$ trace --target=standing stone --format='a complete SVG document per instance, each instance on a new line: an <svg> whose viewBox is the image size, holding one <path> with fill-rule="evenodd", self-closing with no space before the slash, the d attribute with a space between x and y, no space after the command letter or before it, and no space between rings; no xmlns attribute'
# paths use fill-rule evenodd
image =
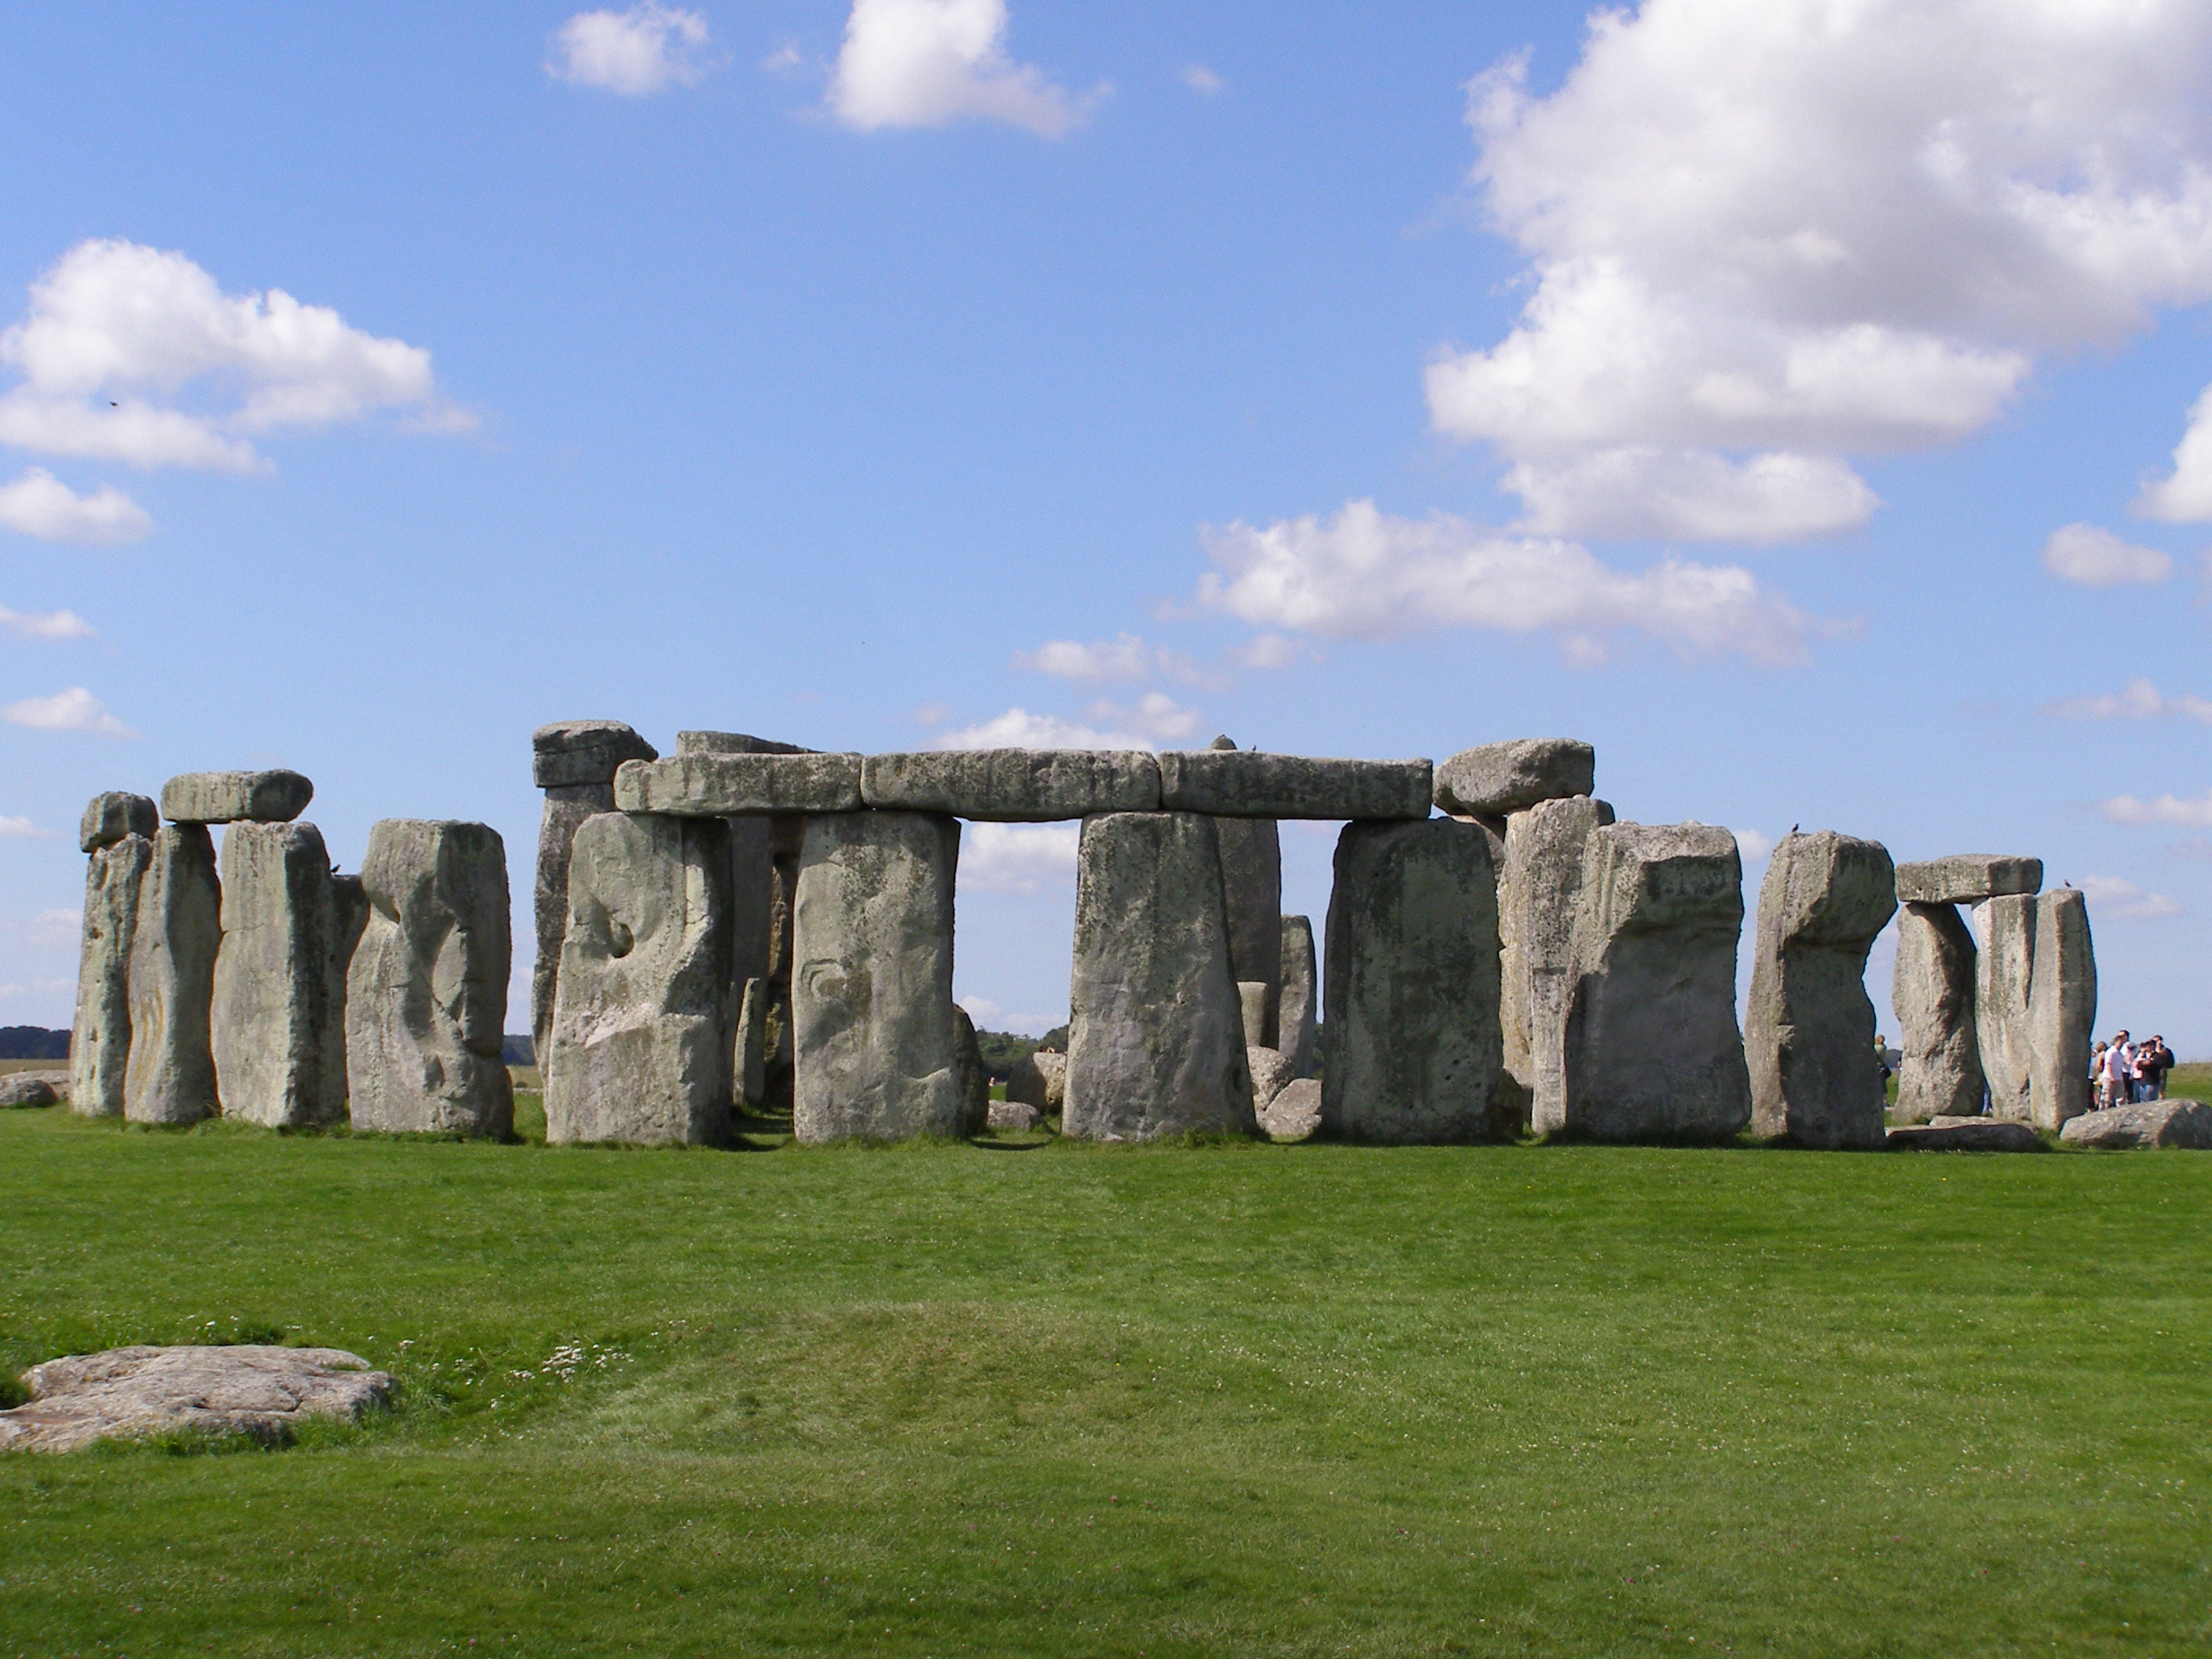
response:
<svg viewBox="0 0 2212 1659"><path fill-rule="evenodd" d="M1277 1046L1289 1061L1293 1079L1315 1076L1318 1063L1318 976L1315 943L1310 919L1302 915L1285 915L1280 921L1282 978L1278 1002Z"/></svg>
<svg viewBox="0 0 2212 1659"><path fill-rule="evenodd" d="M1500 1007L1504 1067L1526 1107L1526 1118L1540 1133L1565 1127L1563 1051L1565 1017L1572 981L1574 924L1589 833L1614 821L1613 806L1601 800L1577 797L1547 799L1508 816L1500 888Z"/></svg>
<svg viewBox="0 0 2212 1659"><path fill-rule="evenodd" d="M711 1144L725 1138L728 1125L733 1042L726 892L728 862L726 827L720 820L607 812L589 817L575 833L568 869L568 907L550 1048L543 1052L548 1143Z"/></svg>
<svg viewBox="0 0 2212 1659"><path fill-rule="evenodd" d="M853 1139L893 1140L966 1133L969 1115L952 995L954 899L960 831L957 820L935 813L867 811L815 817L807 821L793 909L793 1030L794 1060L793 1128L803 1145Z"/></svg>
<svg viewBox="0 0 2212 1659"><path fill-rule="evenodd" d="M1257 1133L1239 996L1232 971L1219 843L1213 818L1201 813L1105 813L1085 820L1079 850L1063 1133L1072 1138L1113 1141L1141 1140L1187 1133Z"/></svg>
<svg viewBox="0 0 2212 1659"><path fill-rule="evenodd" d="M1757 1134L1815 1148L1879 1148L1884 1142L1885 1075L1874 1050L1876 1016L1863 984L1867 953L1896 908L1894 865L1886 849L1873 842L1820 831L1787 836L1775 849L1762 884L1745 1038Z"/></svg>
<svg viewBox="0 0 2212 1659"><path fill-rule="evenodd" d="M1474 1141L1489 1137L1502 1058L1497 886L1488 839L1480 828L1449 817L1411 823L1352 823L1339 836L1327 931L1325 976L1330 1048L1322 1081L1322 1125L1343 1138L1401 1144Z"/></svg>
<svg viewBox="0 0 2212 1659"><path fill-rule="evenodd" d="M330 1017L334 1039L324 1047L328 1069L325 1086L326 1098L344 1101L348 1094L346 1042L347 983L352 960L367 927L371 908L361 874L342 875L334 872L330 878L332 913L331 951L326 964Z"/></svg>
<svg viewBox="0 0 2212 1659"><path fill-rule="evenodd" d="M757 1111L763 1104L765 1090L765 1050L769 997L767 980L759 976L747 979L740 996L733 1081L738 1103Z"/></svg>
<svg viewBox="0 0 2212 1659"><path fill-rule="evenodd" d="M964 1009L955 1003L955 1048L963 1104L961 1134L972 1136L981 1133L988 1127L991 1109L990 1081L972 1018Z"/></svg>
<svg viewBox="0 0 2212 1659"><path fill-rule="evenodd" d="M128 975L132 940L143 881L153 856L153 842L147 835L129 831L92 848L83 907L79 978L70 1049L70 1104L76 1112L87 1116L117 1116L124 1112L131 1036ZM132 796L150 810L152 801Z"/></svg>
<svg viewBox="0 0 2212 1659"><path fill-rule="evenodd" d="M1900 1123L1925 1122L1937 1116L1979 1115L1985 1085L1976 1030L1976 951L1972 933L1954 904L1908 902L1900 907L1892 1004L1899 1025L1903 1054L1894 1115Z"/></svg>
<svg viewBox="0 0 2212 1659"><path fill-rule="evenodd" d="M1240 981L1237 986L1243 1027L1248 1047L1273 1047L1267 1040L1270 988L1264 981Z"/></svg>
<svg viewBox="0 0 2212 1659"><path fill-rule="evenodd" d="M268 1127L306 1127L335 1121L345 1113L343 1091L332 1092L332 1079L342 1075L343 1011L332 1009L331 967L337 946L331 862L319 831L310 823L240 821L226 830L222 862L222 938L215 969L210 1027L217 1090L226 1117Z"/></svg>
<svg viewBox="0 0 2212 1659"><path fill-rule="evenodd" d="M153 839L132 933L127 983L131 1039L125 1084L125 1115L131 1122L188 1125L218 1109L210 1028L214 975L221 938L221 890L214 843L204 824L164 824Z"/></svg>
<svg viewBox="0 0 2212 1659"><path fill-rule="evenodd" d="M1724 1139L1739 1133L1751 1121L1750 1085L1735 1011L1735 957L1743 915L1740 857L1729 830L1693 823L1662 827L1617 823L1589 831L1577 909L1563 1036L1561 1121L1536 1126L1608 1140Z"/></svg>
<svg viewBox="0 0 2212 1659"><path fill-rule="evenodd" d="M2085 896L2079 890L2063 887L2044 893L2038 901L2028 1024L2030 1063L2030 1121L2035 1128L2048 1133L2061 1131L2067 1121L2092 1109L2087 1075L2097 1001L2097 975Z"/></svg>
<svg viewBox="0 0 2212 1659"><path fill-rule="evenodd" d="M764 1024L763 1103L767 1111L779 1115L793 1112L795 1096L795 1056L793 1000L794 951L793 926L797 887L804 848L806 817L796 814L771 817L773 852L769 939L768 997Z"/></svg>
<svg viewBox="0 0 2212 1659"><path fill-rule="evenodd" d="M369 912L349 971L345 1006L349 1109L355 1129L399 1133L453 1133L502 1138L512 1130L513 1091L501 1049L511 951L508 890L503 842L487 824L444 821L381 820L373 826L361 878Z"/></svg>
<svg viewBox="0 0 2212 1659"><path fill-rule="evenodd" d="M1256 1046L1273 1046L1277 1039L1278 1000L1282 975L1280 920L1281 873L1279 826L1273 817L1218 817L1215 830L1221 848L1224 892L1229 923L1231 970L1240 985L1259 983L1264 991L1261 1026L1249 1042ZM1215 752L1235 750L1235 744L1224 735L1217 737L1209 748Z"/></svg>
<svg viewBox="0 0 2212 1659"><path fill-rule="evenodd" d="M1974 915L1978 941L1975 994L1977 1043L1994 1116L2019 1122L2032 1121L2031 1090L2030 995L2036 947L2037 901L2032 895L2006 895L1994 897L1976 908Z"/></svg>
<svg viewBox="0 0 2212 1659"><path fill-rule="evenodd" d="M531 1018L535 1053L542 1066L548 1053L568 913L568 882L572 842L579 828L589 817L614 810L613 778L624 760L658 758L658 750L627 725L613 720L575 720L550 723L533 732L533 781L545 796L535 868L533 895L536 950L532 970Z"/></svg>

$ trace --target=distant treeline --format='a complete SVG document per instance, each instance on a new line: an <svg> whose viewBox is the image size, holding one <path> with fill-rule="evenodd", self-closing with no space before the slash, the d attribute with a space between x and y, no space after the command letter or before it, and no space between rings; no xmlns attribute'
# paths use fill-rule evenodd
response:
<svg viewBox="0 0 2212 1659"><path fill-rule="evenodd" d="M978 1044L987 1073L994 1082L1007 1081L1015 1065L1042 1048L1065 1052L1069 1031L1064 1025L1037 1039L1017 1034L978 1030Z"/></svg>
<svg viewBox="0 0 2212 1659"><path fill-rule="evenodd" d="M64 1030L51 1030L33 1026L0 1026L0 1060L67 1060L70 1053L70 1031Z"/></svg>

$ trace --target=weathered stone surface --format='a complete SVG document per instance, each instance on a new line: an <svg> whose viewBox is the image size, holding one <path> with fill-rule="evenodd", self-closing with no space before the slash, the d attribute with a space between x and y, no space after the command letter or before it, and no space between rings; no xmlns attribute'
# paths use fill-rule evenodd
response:
<svg viewBox="0 0 2212 1659"><path fill-rule="evenodd" d="M1248 1046L1247 1062L1253 1081L1253 1091L1255 1110L1264 1113L1267 1105L1293 1079L1289 1059L1274 1048L1263 1046Z"/></svg>
<svg viewBox="0 0 2212 1659"><path fill-rule="evenodd" d="M1388 761L1329 759L1246 750L1166 751L1159 756L1163 807L1167 811L1277 819L1422 819L1430 816L1433 769L1427 760Z"/></svg>
<svg viewBox="0 0 2212 1659"><path fill-rule="evenodd" d="M862 761L860 787L863 803L877 809L941 812L972 821L1038 822L1078 818L1103 811L1158 810L1160 795L1158 763L1149 751L1000 749L976 750L907 752L870 755Z"/></svg>
<svg viewBox="0 0 2212 1659"><path fill-rule="evenodd" d="M1259 1041L1270 1047L1277 1041L1278 1001L1281 980L1281 860L1278 823L1273 819L1223 817L1217 821L1216 832L1222 855L1224 898L1228 920L1231 971L1240 983L1258 983L1262 988Z"/></svg>
<svg viewBox="0 0 2212 1659"><path fill-rule="evenodd" d="M767 1019L769 997L768 982L763 977L747 978L740 995L733 1073L738 1101L750 1109L757 1109L763 1104L766 1085Z"/></svg>
<svg viewBox="0 0 2212 1659"><path fill-rule="evenodd" d="M1504 1067L1513 1085L1511 1105L1541 1133L1565 1127L1564 1066L1565 1022L1572 982L1574 927L1589 833L1614 821L1614 808L1602 800L1577 797L1541 801L1508 817L1500 883L1500 1011Z"/></svg>
<svg viewBox="0 0 2212 1659"><path fill-rule="evenodd" d="M532 737L532 773L534 784L541 789L583 786L611 787L619 766L629 760L650 761L658 758L658 750L625 723L614 720L572 720L550 723L537 729Z"/></svg>
<svg viewBox="0 0 2212 1659"><path fill-rule="evenodd" d="M2212 1150L2212 1105L2191 1099L2178 1097L2094 1110L2070 1118L2060 1131L2061 1140L2069 1145L2100 1149L2166 1148Z"/></svg>
<svg viewBox="0 0 2212 1659"><path fill-rule="evenodd" d="M1735 958L1743 913L1740 858L1729 830L1694 823L1665 826L1618 823L1589 830L1578 898L1562 1042L1563 1083L1559 1121L1535 1125L1609 1140L1727 1139L1741 1131L1751 1119L1749 1079L1735 1012Z"/></svg>
<svg viewBox="0 0 2212 1659"><path fill-rule="evenodd" d="M237 822L226 831L222 859L222 938L215 970L210 1030L217 1091L226 1118L274 1128L334 1122L344 1114L343 1093L331 1094L331 1079L343 1075L343 1012L331 1007L331 964L337 946L331 863L319 831L309 823Z"/></svg>
<svg viewBox="0 0 2212 1659"><path fill-rule="evenodd" d="M1036 1106L1028 1103L1008 1100L990 1103L988 1113L988 1128L993 1133L1023 1133L1034 1132L1040 1125L1042 1115Z"/></svg>
<svg viewBox="0 0 2212 1659"><path fill-rule="evenodd" d="M2031 1121L2032 1044L2030 1032L2030 1000L2036 947L2037 902L2033 896L1998 896L1975 908L1973 917L1978 940L1975 996L1977 1043L1994 1116L2020 1122Z"/></svg>
<svg viewBox="0 0 2212 1659"><path fill-rule="evenodd" d="M245 1345L227 1346L131 1346L53 1360L33 1368L23 1376L32 1402L0 1413L0 1450L70 1451L106 1438L136 1438L180 1431L245 1435L270 1443L288 1439L296 1425L314 1417L350 1421L390 1398L394 1380L356 1355L340 1350Z"/></svg>
<svg viewBox="0 0 2212 1659"><path fill-rule="evenodd" d="M1280 918L1279 931L1282 979L1278 1000L1276 1027L1277 1045L1291 1063L1293 1078L1313 1078L1318 1067L1318 967L1310 921L1304 915L1286 915Z"/></svg>
<svg viewBox="0 0 2212 1659"><path fill-rule="evenodd" d="M731 1101L734 1017L727 923L727 829L720 821L611 812L591 817L575 833L570 867L568 906L550 1049L542 1054L549 1143L711 1144L726 1136Z"/></svg>
<svg viewBox="0 0 2212 1659"><path fill-rule="evenodd" d="M80 850L90 854L113 844L131 835L149 840L159 830L160 814L155 803L149 798L125 792L107 792L92 797L80 819Z"/></svg>
<svg viewBox="0 0 2212 1659"><path fill-rule="evenodd" d="M1064 1104L1067 1059L1064 1053L1040 1049L1013 1065L1006 1085L1007 1100L1030 1104L1047 1115L1060 1113Z"/></svg>
<svg viewBox="0 0 2212 1659"><path fill-rule="evenodd" d="M1327 929L1325 968L1329 1044L1323 1079L1322 1124L1334 1136L1403 1144L1471 1141L1488 1138L1502 1060L1497 890L1488 839L1478 826L1440 817L1413 823L1352 823L1339 836Z"/></svg>
<svg viewBox="0 0 2212 1659"><path fill-rule="evenodd" d="M1302 1141L1310 1138L1320 1128L1323 1089L1319 1079L1296 1079L1286 1084L1259 1115L1260 1126L1269 1139L1277 1143Z"/></svg>
<svg viewBox="0 0 2212 1659"><path fill-rule="evenodd" d="M325 1054L331 1067L325 1085L327 1099L344 1100L348 1091L345 1030L348 979L354 955L365 933L370 913L369 901L361 875L332 873L331 880L332 917L331 955L326 965L330 1015L337 1040L325 1046Z"/></svg>
<svg viewBox="0 0 2212 1659"><path fill-rule="evenodd" d="M758 817L730 817L731 877L730 895L732 970L741 1009L746 982L755 978L771 979L776 942L775 819ZM680 756L751 754L796 755L808 752L799 746L744 733L687 730L678 734L677 753ZM788 972L771 984L768 996L781 988L787 1016ZM768 1028L769 1004L762 1008L763 1031ZM758 1091L744 1097L756 1105L762 1102ZM765 1088L765 1063L761 1076Z"/></svg>
<svg viewBox="0 0 2212 1659"><path fill-rule="evenodd" d="M678 755L743 754L801 754L811 752L799 745L744 733L699 730L678 732L676 751ZM650 755L623 758L658 758Z"/></svg>
<svg viewBox="0 0 2212 1659"><path fill-rule="evenodd" d="M806 1145L845 1139L892 1140L965 1133L969 1120L952 999L954 896L960 830L957 821L945 815L880 811L809 818L798 878L793 919L794 1133Z"/></svg>
<svg viewBox="0 0 2212 1659"><path fill-rule="evenodd" d="M295 771L279 769L257 771L222 771L180 775L164 784L161 798L161 816L173 823L215 824L237 822L286 823L296 818L313 798L311 781Z"/></svg>
<svg viewBox="0 0 2212 1659"><path fill-rule="evenodd" d="M1271 988L1264 982L1240 981L1237 985L1241 1018L1247 1046L1264 1048L1272 1046L1267 1042Z"/></svg>
<svg viewBox="0 0 2212 1659"><path fill-rule="evenodd" d="M124 1111L131 1030L128 980L131 951L143 883L152 858L153 844L149 836L132 833L94 848L88 863L81 936L80 968L70 1059L72 1107L88 1116L118 1116Z"/></svg>
<svg viewBox="0 0 2212 1659"><path fill-rule="evenodd" d="M348 975L345 1017L349 1111L356 1130L506 1137L512 1130L513 1091L501 1051L511 951L508 891L503 842L489 826L476 823L386 819L374 824L361 876L369 912Z"/></svg>
<svg viewBox="0 0 2212 1659"><path fill-rule="evenodd" d="M971 1135L982 1133L988 1126L991 1104L990 1081L972 1018L958 1004L953 1005L955 1050L963 1108L959 1133Z"/></svg>
<svg viewBox="0 0 2212 1659"><path fill-rule="evenodd" d="M1199 813L1181 812L1105 814L1085 820L1079 850L1072 982L1073 1006L1062 1127L1066 1136L1098 1140L1139 1140L1189 1132L1257 1133L1240 1003L1231 970L1219 846L1213 820Z"/></svg>
<svg viewBox="0 0 2212 1659"><path fill-rule="evenodd" d="M2042 894L2038 901L2028 1018L2030 1076L2030 1121L2039 1131L2058 1132L2068 1121L2088 1112L2093 1104L2087 1075L2098 994L2097 973L2085 896L2077 889L2063 887Z"/></svg>
<svg viewBox="0 0 2212 1659"><path fill-rule="evenodd" d="M1435 768L1433 798L1437 808L1450 814L1479 817L1504 817L1549 800L1591 795L1594 787L1595 749L1585 742L1563 738L1511 740L1462 750Z"/></svg>
<svg viewBox="0 0 2212 1659"><path fill-rule="evenodd" d="M49 1107L58 1103L63 1097L49 1079L33 1073L17 1073L0 1076L0 1109Z"/></svg>
<svg viewBox="0 0 2212 1659"><path fill-rule="evenodd" d="M615 785L617 806L624 811L691 817L849 813L861 809L860 754L801 754L683 755L662 761L627 763L617 774Z"/></svg>
<svg viewBox="0 0 2212 1659"><path fill-rule="evenodd" d="M1899 1024L1902 1057L1893 1115L1901 1123L1925 1122L1939 1115L1978 1114L1985 1087L1976 1032L1975 1005L1976 951L1971 931L1954 905L1908 902L1899 908L1892 1006Z"/></svg>
<svg viewBox="0 0 2212 1659"><path fill-rule="evenodd" d="M1905 863L1896 866L1896 891L1899 902L1929 904L1973 904L1997 896L2034 895L2042 885L2043 861L2033 858L1986 854L1959 854L1928 860Z"/></svg>
<svg viewBox="0 0 2212 1659"><path fill-rule="evenodd" d="M550 787L545 792L534 872L533 912L537 943L532 970L531 1018L535 1051L542 1064L550 1049L562 951L567 928L568 879L572 844L578 828L591 817L614 810L611 782Z"/></svg>
<svg viewBox="0 0 2212 1659"><path fill-rule="evenodd" d="M1896 909L1894 865L1880 843L1825 831L1786 836L1773 851L1761 889L1744 1042L1753 1093L1754 1131L1762 1137L1820 1149L1878 1148L1884 1138L1885 1074L1874 1049L1876 1016L1863 982L1869 947Z"/></svg>
<svg viewBox="0 0 2212 1659"><path fill-rule="evenodd" d="M1884 1142L1889 1150L2017 1152L2043 1151L2043 1144L2028 1124L1989 1118L1977 1118L1920 1125L1909 1125L1889 1130Z"/></svg>
<svg viewBox="0 0 2212 1659"><path fill-rule="evenodd" d="M125 1116L133 1122L179 1124L198 1121L217 1108L210 1025L215 969L221 940L221 893L215 848L204 824L164 824L154 837L132 931L127 991L131 1031L125 1091Z"/></svg>

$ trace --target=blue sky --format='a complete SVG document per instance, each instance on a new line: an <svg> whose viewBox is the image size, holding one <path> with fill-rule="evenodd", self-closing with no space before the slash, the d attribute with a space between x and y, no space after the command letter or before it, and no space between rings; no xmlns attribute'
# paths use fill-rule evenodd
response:
<svg viewBox="0 0 2212 1659"><path fill-rule="evenodd" d="M2199 921L2212 900L2212 689L2202 670L2212 431L2191 416L2212 377L2212 25L2195 6L1655 0L1589 32L1575 5L1063 5L1050 0L768 0L681 8L10 6L0 18L9 203L0 240L0 1023L67 1024L82 868L72 828L86 796L207 767L289 763L316 780L311 817L349 869L379 817L481 817L502 832L521 902L537 828L527 734L549 719L621 717L665 748L692 726L864 750L994 740L1239 743L1309 753L1431 757L1511 735L1585 736L1622 817L1729 824L1752 855L1796 823L1879 838L1901 860L1969 849L2028 853L2089 892L2104 989L2100 1018L2212 1054ZM969 837L957 989L985 1024L1041 1028L1064 1012L1073 841L1052 830ZM1323 914L1332 830L1285 826L1285 906Z"/></svg>

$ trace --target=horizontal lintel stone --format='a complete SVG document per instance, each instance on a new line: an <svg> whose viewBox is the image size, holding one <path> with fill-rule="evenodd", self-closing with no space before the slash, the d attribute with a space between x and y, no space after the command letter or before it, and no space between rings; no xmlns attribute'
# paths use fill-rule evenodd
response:
<svg viewBox="0 0 2212 1659"><path fill-rule="evenodd" d="M585 720L554 722L537 728L532 736L534 786L542 788L582 785L608 785L625 761L658 759L658 750L628 725L616 720Z"/></svg>
<svg viewBox="0 0 2212 1659"><path fill-rule="evenodd" d="M234 822L285 823L295 819L313 798L313 782L295 771L279 769L257 771L240 770L185 774L170 779L161 788L161 813L168 821L179 823L225 823Z"/></svg>
<svg viewBox="0 0 2212 1659"><path fill-rule="evenodd" d="M1000 749L979 750L892 753L868 756L861 767L861 796L872 808L935 811L976 821L1039 822L1078 818L1101 812L1158 811L1161 804L1160 769L1155 757L1148 751Z"/></svg>
<svg viewBox="0 0 2212 1659"><path fill-rule="evenodd" d="M848 812L861 809L861 756L856 753L806 754L681 754L667 759L629 762L623 765L615 779L616 805L622 811L686 817L718 817Z"/></svg>
<svg viewBox="0 0 2212 1659"><path fill-rule="evenodd" d="M678 732L676 753L680 756L717 754L772 754L792 755L814 752L798 745L748 734L713 731L694 730Z"/></svg>
<svg viewBox="0 0 2212 1659"><path fill-rule="evenodd" d="M1565 738L1530 738L1493 743L1462 750L1436 766L1434 799L1438 809L1453 815L1498 817L1527 809L1546 800L1591 795L1594 787L1595 753L1590 744Z"/></svg>
<svg viewBox="0 0 2212 1659"><path fill-rule="evenodd" d="M1310 757L1256 750L1209 750L1166 751L1160 755L1161 805L1166 811L1200 812L1217 816L1319 820L1398 820L1425 818L1431 815L1434 769L1430 760L1376 761Z"/></svg>
<svg viewBox="0 0 2212 1659"><path fill-rule="evenodd" d="M1974 903L1995 896L2036 894L2041 887L2044 872L2040 859L1986 854L1957 854L1929 860L1899 864L1896 867L1896 895L1901 903Z"/></svg>

